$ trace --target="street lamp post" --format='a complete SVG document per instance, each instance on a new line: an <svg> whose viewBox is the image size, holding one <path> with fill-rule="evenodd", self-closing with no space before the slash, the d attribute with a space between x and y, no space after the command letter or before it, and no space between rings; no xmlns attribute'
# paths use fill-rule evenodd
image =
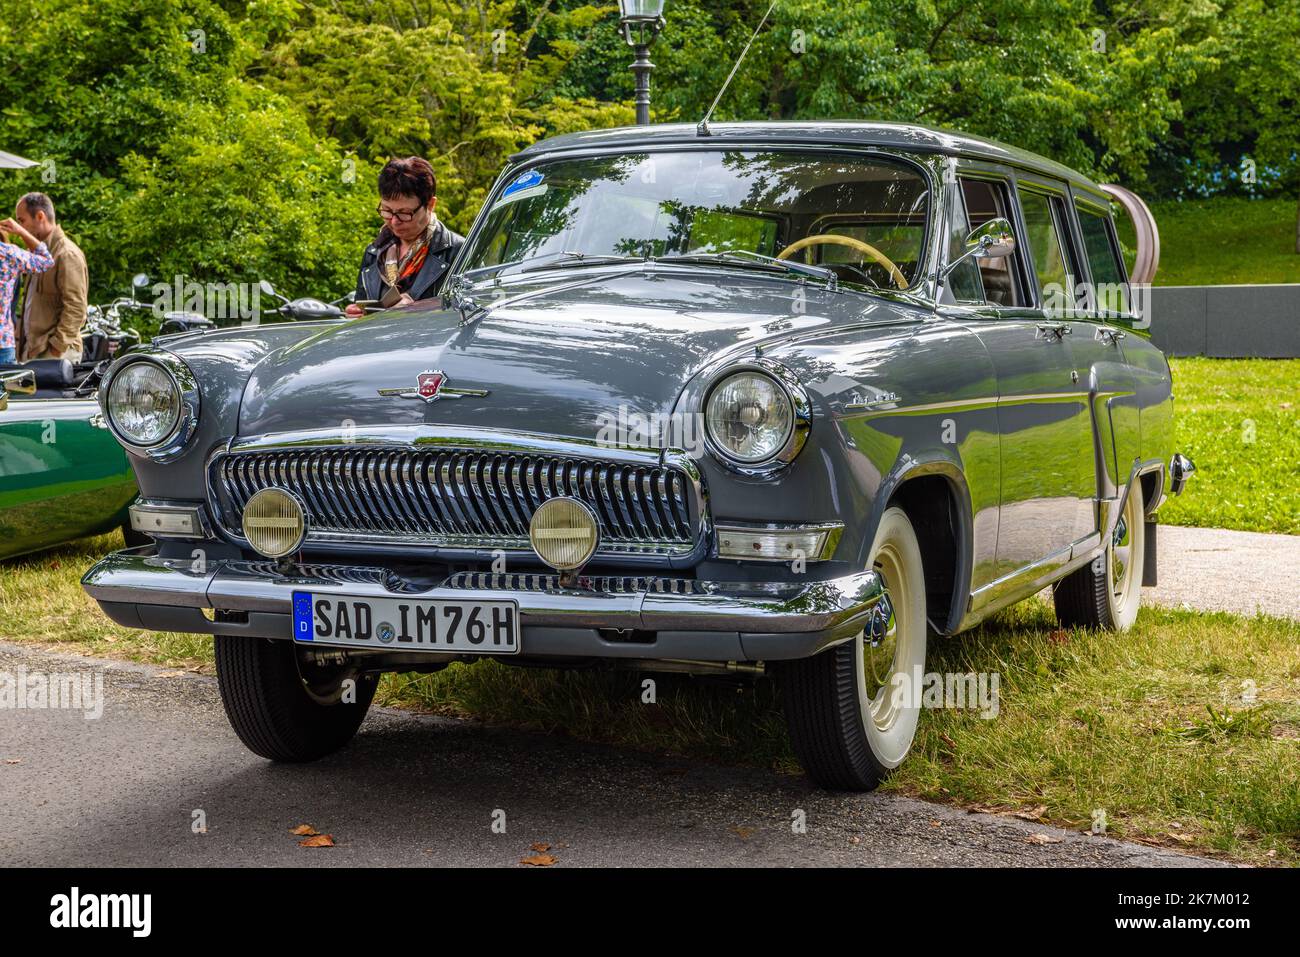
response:
<svg viewBox="0 0 1300 957"><path fill-rule="evenodd" d="M654 67L649 58L649 48L665 24L663 16L664 0L620 0L620 25L625 41L635 49L635 58L631 66L635 79L636 124L649 126L650 74Z"/></svg>

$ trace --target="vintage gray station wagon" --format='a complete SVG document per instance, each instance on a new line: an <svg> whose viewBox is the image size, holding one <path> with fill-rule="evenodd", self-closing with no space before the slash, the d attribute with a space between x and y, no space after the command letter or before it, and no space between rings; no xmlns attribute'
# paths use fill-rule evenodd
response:
<svg viewBox="0 0 1300 957"><path fill-rule="evenodd" d="M483 659L556 667L607 666L774 676L780 683L794 745L810 776L825 787L869 789L908 755L923 704L906 690L925 667L927 647L1050 585L1063 625L1128 629L1155 568L1155 512L1186 482L1192 464L1173 452L1170 366L1142 332L1104 191L1068 168L999 144L915 126L857 123L741 123L630 128L559 136L518 153L495 185L436 301L347 321L271 325L165 338L116 361L100 391L106 420L131 457L143 496L134 513L156 544L111 555L85 574L84 586L113 620L133 627L214 634L221 693L234 730L254 753L285 762L313 759L345 745L361 723L381 671L427 670Z"/></svg>

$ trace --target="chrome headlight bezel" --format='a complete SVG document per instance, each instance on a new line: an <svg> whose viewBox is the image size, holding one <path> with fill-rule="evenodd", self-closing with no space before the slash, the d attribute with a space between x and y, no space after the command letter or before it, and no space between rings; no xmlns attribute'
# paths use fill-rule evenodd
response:
<svg viewBox="0 0 1300 957"><path fill-rule="evenodd" d="M185 450L197 427L199 416L200 395L197 382L188 366L178 357L170 353L158 351L125 357L101 382L97 395L98 403L108 428L120 444L134 454L158 461L167 461L178 456ZM109 395L114 383L125 370L146 362L160 369L170 380L179 398L179 410L176 421L170 431L157 442L146 445L140 444L121 430L114 418L109 402Z"/></svg>
<svg viewBox="0 0 1300 957"><path fill-rule="evenodd" d="M741 362L728 364L714 373L703 393L701 404L705 445L717 460L731 470L741 474L757 477L766 477L784 469L797 457L806 443L811 428L812 406L807 392L793 372L778 362L759 356ZM709 405L717 388L734 376L742 373L749 373L767 378L774 383L790 404L791 414L791 425L785 442L775 453L761 460L747 460L739 458L723 445L714 440L709 420Z"/></svg>

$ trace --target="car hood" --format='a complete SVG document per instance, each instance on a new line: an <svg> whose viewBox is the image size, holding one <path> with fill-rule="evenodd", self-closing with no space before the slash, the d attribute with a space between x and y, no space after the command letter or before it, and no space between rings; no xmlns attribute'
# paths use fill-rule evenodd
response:
<svg viewBox="0 0 1300 957"><path fill-rule="evenodd" d="M419 307L384 313L329 328L268 354L252 372L244 392L239 419L241 437L302 430L423 424L518 431L594 439L605 416L669 414L685 384L703 367L730 350L742 351L756 344L895 306L859 295L834 293L778 278L721 277L712 269L673 273L639 269L634 272L601 272L530 287L514 286L466 323L455 309ZM442 372L442 396L433 402L382 394L378 390L417 389L417 378L426 371ZM486 390L487 395L450 396L449 389Z"/></svg>

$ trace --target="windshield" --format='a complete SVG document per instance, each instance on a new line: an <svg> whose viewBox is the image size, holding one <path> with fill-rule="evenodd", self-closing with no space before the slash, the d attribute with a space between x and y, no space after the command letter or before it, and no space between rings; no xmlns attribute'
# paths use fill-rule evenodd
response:
<svg viewBox="0 0 1300 957"><path fill-rule="evenodd" d="M929 193L925 178L912 166L879 158L791 151L693 151L652 152L552 161L522 172L496 196L464 261L464 270L494 273L535 262L570 264L607 257L659 258L735 253L774 257L830 268L844 282L883 288L906 288L916 283L925 241Z"/></svg>

